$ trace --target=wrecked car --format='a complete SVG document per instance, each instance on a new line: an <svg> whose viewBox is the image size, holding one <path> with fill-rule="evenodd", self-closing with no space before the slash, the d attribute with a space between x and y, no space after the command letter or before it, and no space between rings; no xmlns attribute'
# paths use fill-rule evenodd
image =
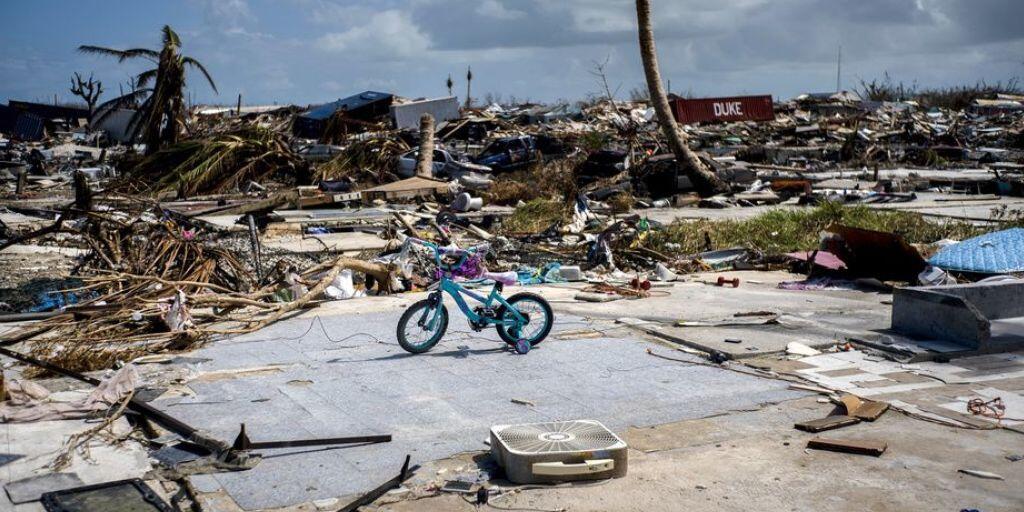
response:
<svg viewBox="0 0 1024 512"><path fill-rule="evenodd" d="M490 186L492 169L486 166L472 163L463 155L457 154L443 148L439 147L434 150L432 169L435 177L455 180L468 189L483 189ZM419 153L418 148L400 155L398 161L398 174L403 177L410 177L415 176Z"/></svg>
<svg viewBox="0 0 1024 512"><path fill-rule="evenodd" d="M502 137L491 142L474 160L478 164L485 165L497 172L511 171L539 161L543 161L543 156L534 138L529 136Z"/></svg>

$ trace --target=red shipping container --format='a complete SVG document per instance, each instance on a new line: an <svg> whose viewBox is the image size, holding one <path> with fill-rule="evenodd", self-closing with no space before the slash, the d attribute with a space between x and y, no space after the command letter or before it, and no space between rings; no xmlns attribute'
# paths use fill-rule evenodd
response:
<svg viewBox="0 0 1024 512"><path fill-rule="evenodd" d="M689 99L678 98L673 101L673 110L677 121L684 124L690 124L716 122L753 121L769 121L775 119L772 96L757 96Z"/></svg>

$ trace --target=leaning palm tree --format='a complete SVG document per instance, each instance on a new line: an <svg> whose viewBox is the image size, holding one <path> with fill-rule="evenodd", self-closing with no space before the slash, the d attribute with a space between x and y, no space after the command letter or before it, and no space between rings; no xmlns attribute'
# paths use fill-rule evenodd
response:
<svg viewBox="0 0 1024 512"><path fill-rule="evenodd" d="M661 128L670 148L676 156L676 160L693 184L699 195L705 197L729 191L729 187L710 170L688 146L687 137L679 128L674 118L664 89L657 56L651 20L649 0L636 0L640 50L651 100L660 122Z"/></svg>
<svg viewBox="0 0 1024 512"><path fill-rule="evenodd" d="M162 30L162 47L160 51L141 48L121 50L89 45L81 45L78 50L85 53L112 56L123 62L130 59L145 59L155 64L157 68L144 71L135 78L137 87L131 92L107 102L98 107L97 124L118 109L139 105L128 126L130 140L145 142L147 154L156 153L163 145L174 144L185 127L186 109L184 100L185 78L185 67L192 67L200 72L216 93L216 86L204 66L198 60L180 54L181 42L179 36L166 24Z"/></svg>

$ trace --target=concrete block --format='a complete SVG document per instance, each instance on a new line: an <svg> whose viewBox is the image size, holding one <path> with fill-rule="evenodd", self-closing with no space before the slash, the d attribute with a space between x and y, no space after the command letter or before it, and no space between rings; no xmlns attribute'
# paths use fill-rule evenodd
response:
<svg viewBox="0 0 1024 512"><path fill-rule="evenodd" d="M895 290L893 300L892 329L903 334L921 339L950 341L963 346L965 350L989 351L1010 349L1024 346L1024 332L1013 332L1002 329L994 341L991 324L996 321L1002 326L1014 324L1013 320L1024 316L1024 281L1006 282L903 288Z"/></svg>

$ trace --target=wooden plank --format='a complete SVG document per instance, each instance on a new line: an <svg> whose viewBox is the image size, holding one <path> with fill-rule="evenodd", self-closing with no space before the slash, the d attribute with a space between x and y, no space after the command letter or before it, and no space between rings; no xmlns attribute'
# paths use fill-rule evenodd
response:
<svg viewBox="0 0 1024 512"><path fill-rule="evenodd" d="M861 421L854 417L843 415L834 415L823 418L805 422L797 423L793 426L799 430L814 433L835 429L855 424Z"/></svg>
<svg viewBox="0 0 1024 512"><path fill-rule="evenodd" d="M887 444L883 442L867 440L847 440L820 438L814 438L808 442L807 448L822 450L864 455L879 456L885 452L887 448Z"/></svg>
<svg viewBox="0 0 1024 512"><path fill-rule="evenodd" d="M874 421L887 411L889 404L885 402L875 401L866 401L854 412L853 416L863 421Z"/></svg>

